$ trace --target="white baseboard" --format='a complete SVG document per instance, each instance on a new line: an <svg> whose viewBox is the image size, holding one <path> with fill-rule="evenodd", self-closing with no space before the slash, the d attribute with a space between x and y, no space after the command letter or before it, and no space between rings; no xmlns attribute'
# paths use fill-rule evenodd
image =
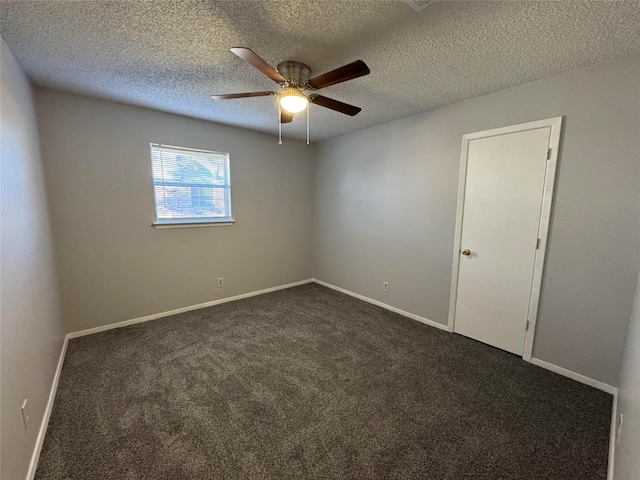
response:
<svg viewBox="0 0 640 480"><path fill-rule="evenodd" d="M233 301L251 297L289 288L313 282L313 278L305 280L238 295L234 296L172 310L114 323L79 331L73 332L68 334L68 338L72 339L113 329L120 328L135 324L149 321L177 314L217 305Z"/></svg>
<svg viewBox="0 0 640 480"><path fill-rule="evenodd" d="M607 480L613 480L614 478L615 452L617 428L617 417L618 395L617 391L614 395L612 409L610 435L609 453L608 460L608 469Z"/></svg>
<svg viewBox="0 0 640 480"><path fill-rule="evenodd" d="M339 287L314 278L313 282L359 299L372 304L397 313L401 315L438 329L448 331L448 326L400 309L384 303Z"/></svg>
<svg viewBox="0 0 640 480"><path fill-rule="evenodd" d="M600 390L613 395L617 395L618 389L615 387L574 372L536 358L531 358L531 363L551 371L572 379Z"/></svg>
<svg viewBox="0 0 640 480"><path fill-rule="evenodd" d="M68 334L64 339L63 344L54 376L47 403L44 412L42 421L40 426L33 453L31 459L26 479L30 480L34 479L39 459L51 414L57 390L59 380L66 353L68 342Z"/></svg>

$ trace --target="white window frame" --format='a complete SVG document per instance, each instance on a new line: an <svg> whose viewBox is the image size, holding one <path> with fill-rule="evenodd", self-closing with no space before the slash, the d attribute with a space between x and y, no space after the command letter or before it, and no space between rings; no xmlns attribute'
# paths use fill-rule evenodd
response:
<svg viewBox="0 0 640 480"><path fill-rule="evenodd" d="M231 190L230 167L229 153L197 149L156 143L150 143L150 155L152 171L152 186L154 206L155 220L151 226L157 229L174 228L206 227L215 226L226 226L233 225L235 221L232 216L231 209ZM156 180L153 174L153 149L165 149L175 151L183 151L187 154L203 154L220 156L224 156L226 160L226 181L224 187L215 186L215 188L224 188L225 192L225 203L228 215L225 217L202 217L184 218L158 219L156 192ZM202 185L197 186L202 187Z"/></svg>

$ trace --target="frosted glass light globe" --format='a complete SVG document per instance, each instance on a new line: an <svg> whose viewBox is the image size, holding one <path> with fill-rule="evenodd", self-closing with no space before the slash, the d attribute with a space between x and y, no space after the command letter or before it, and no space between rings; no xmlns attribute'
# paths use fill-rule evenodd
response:
<svg viewBox="0 0 640 480"><path fill-rule="evenodd" d="M292 93L294 94L288 94L280 98L280 103L282 108L287 111L291 113L298 113L304 110L307 106L309 102L306 96L299 94Z"/></svg>

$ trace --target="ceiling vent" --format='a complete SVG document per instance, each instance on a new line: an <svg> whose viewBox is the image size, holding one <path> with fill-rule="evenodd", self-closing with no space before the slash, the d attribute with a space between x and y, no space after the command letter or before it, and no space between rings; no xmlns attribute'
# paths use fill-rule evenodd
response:
<svg viewBox="0 0 640 480"><path fill-rule="evenodd" d="M417 12L420 11L433 4L437 0L404 0L404 2L408 4L411 8Z"/></svg>

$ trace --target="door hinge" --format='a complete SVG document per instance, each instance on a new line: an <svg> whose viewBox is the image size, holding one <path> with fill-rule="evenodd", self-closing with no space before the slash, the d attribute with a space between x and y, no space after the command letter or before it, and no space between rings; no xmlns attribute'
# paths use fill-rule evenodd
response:
<svg viewBox="0 0 640 480"><path fill-rule="evenodd" d="M540 243L540 238L537 238L536 247L536 249L539 249Z"/></svg>
<svg viewBox="0 0 640 480"><path fill-rule="evenodd" d="M528 319L526 322L526 326L525 331L528 331L529 329L530 322Z"/></svg>
<svg viewBox="0 0 640 480"><path fill-rule="evenodd" d="M547 155L547 160L550 160L551 159L551 155L552 149L550 148L548 148Z"/></svg>

